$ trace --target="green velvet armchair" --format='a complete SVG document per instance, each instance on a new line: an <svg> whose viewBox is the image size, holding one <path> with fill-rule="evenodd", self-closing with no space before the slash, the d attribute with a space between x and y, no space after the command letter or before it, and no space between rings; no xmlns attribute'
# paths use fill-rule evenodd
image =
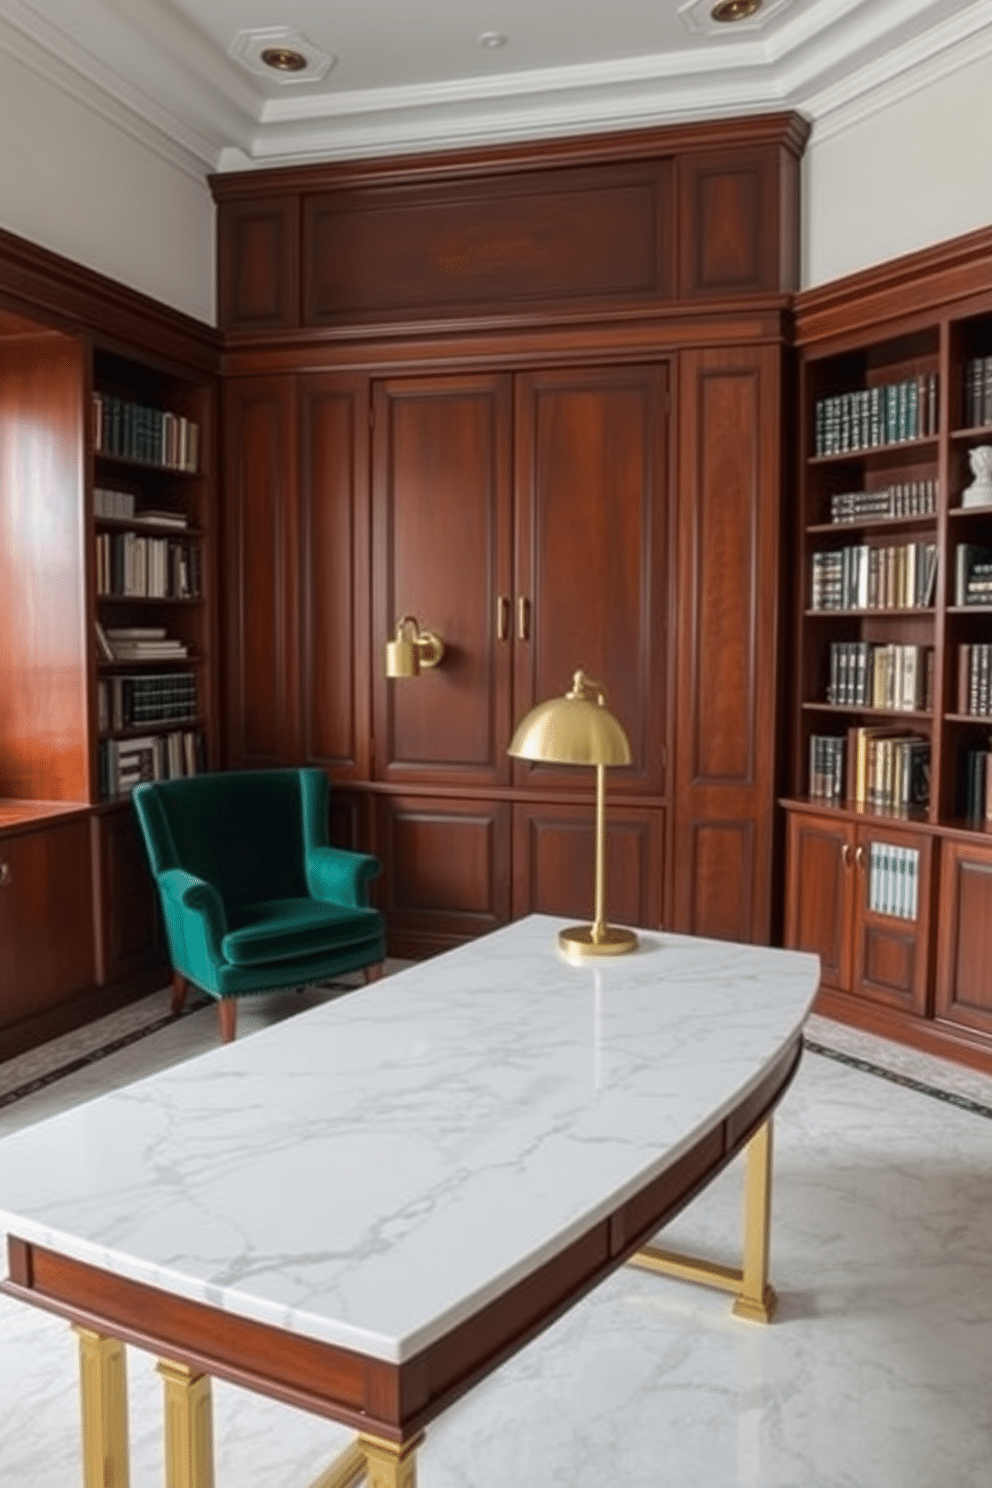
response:
<svg viewBox="0 0 992 1488"><path fill-rule="evenodd" d="M317 768L212 773L136 786L132 797L160 897L173 972L172 1011L181 1012L189 982L217 1000L222 1038L226 1042L235 1038L237 999L244 995L311 984L345 972L364 969L367 980L380 973L386 952L383 917L369 903L368 887L381 866L375 857L331 847L327 839L327 777Z"/></svg>

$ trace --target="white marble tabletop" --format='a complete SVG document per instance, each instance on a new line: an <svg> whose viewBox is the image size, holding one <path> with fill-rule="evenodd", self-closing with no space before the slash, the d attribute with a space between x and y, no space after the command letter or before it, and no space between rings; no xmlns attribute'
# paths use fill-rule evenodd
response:
<svg viewBox="0 0 992 1488"><path fill-rule="evenodd" d="M815 956L643 931L636 953L576 968L556 953L557 918L533 915L468 945L38 1124L0 1142L0 1230L110 1271L274 1326L394 1362L406 1360L551 1256L674 1161L716 1114L734 1107L798 1033L819 980Z"/></svg>

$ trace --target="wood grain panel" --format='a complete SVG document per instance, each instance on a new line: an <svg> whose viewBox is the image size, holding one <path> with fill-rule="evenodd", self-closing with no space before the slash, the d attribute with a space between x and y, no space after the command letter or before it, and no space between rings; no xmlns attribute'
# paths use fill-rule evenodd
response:
<svg viewBox="0 0 992 1488"><path fill-rule="evenodd" d="M941 845L940 902L941 907L938 940L936 990L936 1014L939 1019L992 1034L992 848L945 840Z"/></svg>
<svg viewBox="0 0 992 1488"><path fill-rule="evenodd" d="M388 918L391 953L408 954L397 946L438 949L484 933L510 920L510 806L503 802L388 795L379 798L375 849L385 866L377 898Z"/></svg>
<svg viewBox="0 0 992 1488"><path fill-rule="evenodd" d="M131 806L105 813L92 817L91 826L95 840L100 926L97 980L102 983L123 977L148 964L162 954L157 892L150 874L146 852Z"/></svg>
<svg viewBox="0 0 992 1488"><path fill-rule="evenodd" d="M373 475L374 697L377 779L490 786L508 780L510 642L498 635L497 600L510 595L510 384L498 375L382 382L375 386ZM385 679L383 653L400 617L408 612L442 638L446 649L441 665L413 679Z"/></svg>
<svg viewBox="0 0 992 1488"><path fill-rule="evenodd" d="M288 194L226 203L218 214L218 315L220 327L231 332L258 332L289 329L299 323L300 305L299 197Z"/></svg>
<svg viewBox="0 0 992 1488"><path fill-rule="evenodd" d="M606 686L608 706L621 722L631 743L632 765L610 772L611 795L664 791L665 783L666 650L669 607L667 583L667 366L587 367L522 375L518 380L516 411L517 528L515 594L526 609L526 634L517 633L514 660L514 720L535 704L567 692L578 667ZM515 763L515 780L540 788L585 790L581 772Z"/></svg>
<svg viewBox="0 0 992 1488"><path fill-rule="evenodd" d="M0 342L0 680L4 697L0 713L0 797L84 802L90 799L89 678L86 566L87 526L83 496L85 439L83 417L87 383L82 342L62 335L42 334Z"/></svg>
<svg viewBox="0 0 992 1488"><path fill-rule="evenodd" d="M367 378L319 376L301 380L299 396L301 434L300 519L302 586L302 669L301 682L305 757L339 779L367 778L370 770L370 621L368 408L370 394Z"/></svg>
<svg viewBox="0 0 992 1488"><path fill-rule="evenodd" d="M781 461L779 352L773 348L686 352L680 358L680 469L678 525L678 603L679 627L674 805L675 861L686 864L697 859L696 835L711 821L725 834L736 821L741 829L732 852L746 878L730 892L737 909L730 915L722 896L706 889L727 878L721 869L673 877L674 928L721 935L740 911L746 918L733 935L745 940L767 941L773 920L773 808L778 775L777 736L779 489ZM707 904L692 902L696 888L707 894Z"/></svg>
<svg viewBox="0 0 992 1488"><path fill-rule="evenodd" d="M821 964L821 984L849 991L852 977L852 925L853 909L851 867L853 856L854 829L847 823L790 812L788 826L786 947L818 954Z"/></svg>
<svg viewBox="0 0 992 1488"><path fill-rule="evenodd" d="M84 816L19 835L0 838L0 863L7 865L0 892L0 1026L9 1025L70 1000L76 994L91 988L95 977L95 948L92 875L89 820Z"/></svg>
<svg viewBox="0 0 992 1488"><path fill-rule="evenodd" d="M443 316L496 308L528 309L546 314L549 303L656 301L671 298L673 222L670 162L662 160L623 166L590 166L561 171L507 173L481 181L418 181L407 185L312 193L304 202L304 318L309 326L356 323L407 316Z"/></svg>
<svg viewBox="0 0 992 1488"><path fill-rule="evenodd" d="M513 918L536 912L573 917L580 923L591 923L595 908L595 797L591 794L587 803L517 802L513 809ZM613 805L608 792L604 863L605 915L610 922L648 928L660 926L662 913L663 811Z"/></svg>
<svg viewBox="0 0 992 1488"><path fill-rule="evenodd" d="M716 149L685 154L679 161L680 238L679 293L685 300L798 289L799 229L798 152L771 144L762 148Z"/></svg>
<svg viewBox="0 0 992 1488"><path fill-rule="evenodd" d="M227 763L235 768L294 763L296 724L292 663L297 648L286 643L295 626L295 534L292 527L296 473L294 429L294 386L288 379L232 379L225 388L224 578L227 644Z"/></svg>

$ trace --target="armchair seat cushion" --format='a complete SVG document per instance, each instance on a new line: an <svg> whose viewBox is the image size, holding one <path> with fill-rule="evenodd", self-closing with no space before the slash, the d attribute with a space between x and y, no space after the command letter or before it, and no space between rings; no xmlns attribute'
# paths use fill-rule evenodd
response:
<svg viewBox="0 0 992 1488"><path fill-rule="evenodd" d="M230 928L221 941L222 956L232 965L250 967L293 960L326 950L330 931L334 946L341 952L381 940L381 918L376 910L304 898L277 898L243 905L228 914Z"/></svg>

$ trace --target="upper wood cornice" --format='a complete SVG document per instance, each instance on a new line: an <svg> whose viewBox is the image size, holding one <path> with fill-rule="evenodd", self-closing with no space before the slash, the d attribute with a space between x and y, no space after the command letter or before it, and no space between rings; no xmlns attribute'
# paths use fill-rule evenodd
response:
<svg viewBox="0 0 992 1488"><path fill-rule="evenodd" d="M308 192L498 175L566 166L630 162L704 149L779 144L799 159L811 130L809 120L795 111L726 120L710 121L498 146L480 146L405 156L280 167L210 175L208 180L216 201L285 192Z"/></svg>
<svg viewBox="0 0 992 1488"><path fill-rule="evenodd" d="M146 358L152 353L159 361L174 362L185 372L195 369L212 376L219 368L220 336L212 327L109 278L6 231L0 230L0 310L63 332L89 335L110 349Z"/></svg>
<svg viewBox="0 0 992 1488"><path fill-rule="evenodd" d="M795 299L795 337L797 345L809 347L818 342L856 336L870 325L874 334L888 326L897 334L903 322L907 328L924 317L932 320L938 308L947 311L976 295L987 294L992 253L992 228L983 228L796 294Z"/></svg>

